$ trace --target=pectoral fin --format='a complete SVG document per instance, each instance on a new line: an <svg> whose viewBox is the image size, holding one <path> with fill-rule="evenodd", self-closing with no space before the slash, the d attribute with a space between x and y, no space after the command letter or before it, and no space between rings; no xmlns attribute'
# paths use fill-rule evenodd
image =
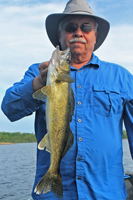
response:
<svg viewBox="0 0 133 200"><path fill-rule="evenodd" d="M46 148L46 152L47 150L50 154L51 152L51 148L49 138L49 134L47 133L42 139L38 145L38 149L43 150L44 150L45 146Z"/></svg>
<svg viewBox="0 0 133 200"><path fill-rule="evenodd" d="M50 96L51 90L51 89L50 85L48 85L42 88L41 89L42 93L48 96Z"/></svg>
<svg viewBox="0 0 133 200"><path fill-rule="evenodd" d="M46 95L43 93L42 92L40 88L39 90L38 90L33 94L33 98L36 99L41 100L45 100L46 99Z"/></svg>
<svg viewBox="0 0 133 200"><path fill-rule="evenodd" d="M61 81L71 83L75 82L74 81L74 80L70 75L66 74L62 74L58 75L58 76L56 80L57 81Z"/></svg>
<svg viewBox="0 0 133 200"><path fill-rule="evenodd" d="M51 90L51 89L50 85L48 85L38 90L33 94L33 98L40 100L45 100L47 96L50 96Z"/></svg>

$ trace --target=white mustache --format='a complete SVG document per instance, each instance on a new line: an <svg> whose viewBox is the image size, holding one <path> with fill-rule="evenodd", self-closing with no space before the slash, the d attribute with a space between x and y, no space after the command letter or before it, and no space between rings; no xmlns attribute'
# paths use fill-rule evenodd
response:
<svg viewBox="0 0 133 200"><path fill-rule="evenodd" d="M74 38L70 40L69 43L80 42L84 44L86 44L86 41L84 39L80 38Z"/></svg>

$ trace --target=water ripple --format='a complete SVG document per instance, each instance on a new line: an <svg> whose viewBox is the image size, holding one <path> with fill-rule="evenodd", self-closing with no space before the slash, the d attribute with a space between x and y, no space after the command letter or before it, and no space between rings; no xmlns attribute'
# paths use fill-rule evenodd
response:
<svg viewBox="0 0 133 200"><path fill-rule="evenodd" d="M26 200L30 198L35 175L36 166L35 162L36 158L36 143L24 143L22 144L4 145L0 145L0 195L0 199L13 200Z"/></svg>
<svg viewBox="0 0 133 200"><path fill-rule="evenodd" d="M7 200L25 200L30 199L30 195L32 190L32 186L33 186L36 168L36 143L23 143L25 144L4 145L0 145L0 199ZM128 142L127 140L123 140L124 154L123 165L124 163L124 171L127 172L132 172L133 170L133 164L129 150Z"/></svg>

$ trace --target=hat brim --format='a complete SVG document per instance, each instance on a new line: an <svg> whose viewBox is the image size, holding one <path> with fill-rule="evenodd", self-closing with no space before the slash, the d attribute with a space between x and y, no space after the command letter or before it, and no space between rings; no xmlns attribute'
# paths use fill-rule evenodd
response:
<svg viewBox="0 0 133 200"><path fill-rule="evenodd" d="M98 49L104 41L108 34L110 27L110 25L108 21L102 18L95 15L88 14L82 13L57 13L49 15L46 19L46 28L47 34L52 44L56 47L58 44L60 47L60 49L62 49L59 41L58 34L58 27L60 20L66 16L71 15L82 15L94 17L96 21L98 24L98 33L96 43L94 49L94 51Z"/></svg>

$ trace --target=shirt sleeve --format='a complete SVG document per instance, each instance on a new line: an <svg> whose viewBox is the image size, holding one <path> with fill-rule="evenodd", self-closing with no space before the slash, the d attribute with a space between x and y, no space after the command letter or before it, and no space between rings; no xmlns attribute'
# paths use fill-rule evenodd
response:
<svg viewBox="0 0 133 200"><path fill-rule="evenodd" d="M123 113L124 122L127 133L129 145L130 150L132 158L133 160L133 78L132 74L129 73L126 82L124 80L124 83L126 87L126 94L127 100L124 107L124 115ZM127 81L127 85L126 83Z"/></svg>
<svg viewBox="0 0 133 200"><path fill-rule="evenodd" d="M7 90L3 99L1 107L3 112L7 116L10 121L15 121L20 119L26 116L30 115L40 107L44 102L33 98L32 96L34 92L33 93L32 83L34 78L39 75L39 70L38 68L39 64L32 64L26 72L23 79L19 82L15 83L13 86L8 89Z"/></svg>

